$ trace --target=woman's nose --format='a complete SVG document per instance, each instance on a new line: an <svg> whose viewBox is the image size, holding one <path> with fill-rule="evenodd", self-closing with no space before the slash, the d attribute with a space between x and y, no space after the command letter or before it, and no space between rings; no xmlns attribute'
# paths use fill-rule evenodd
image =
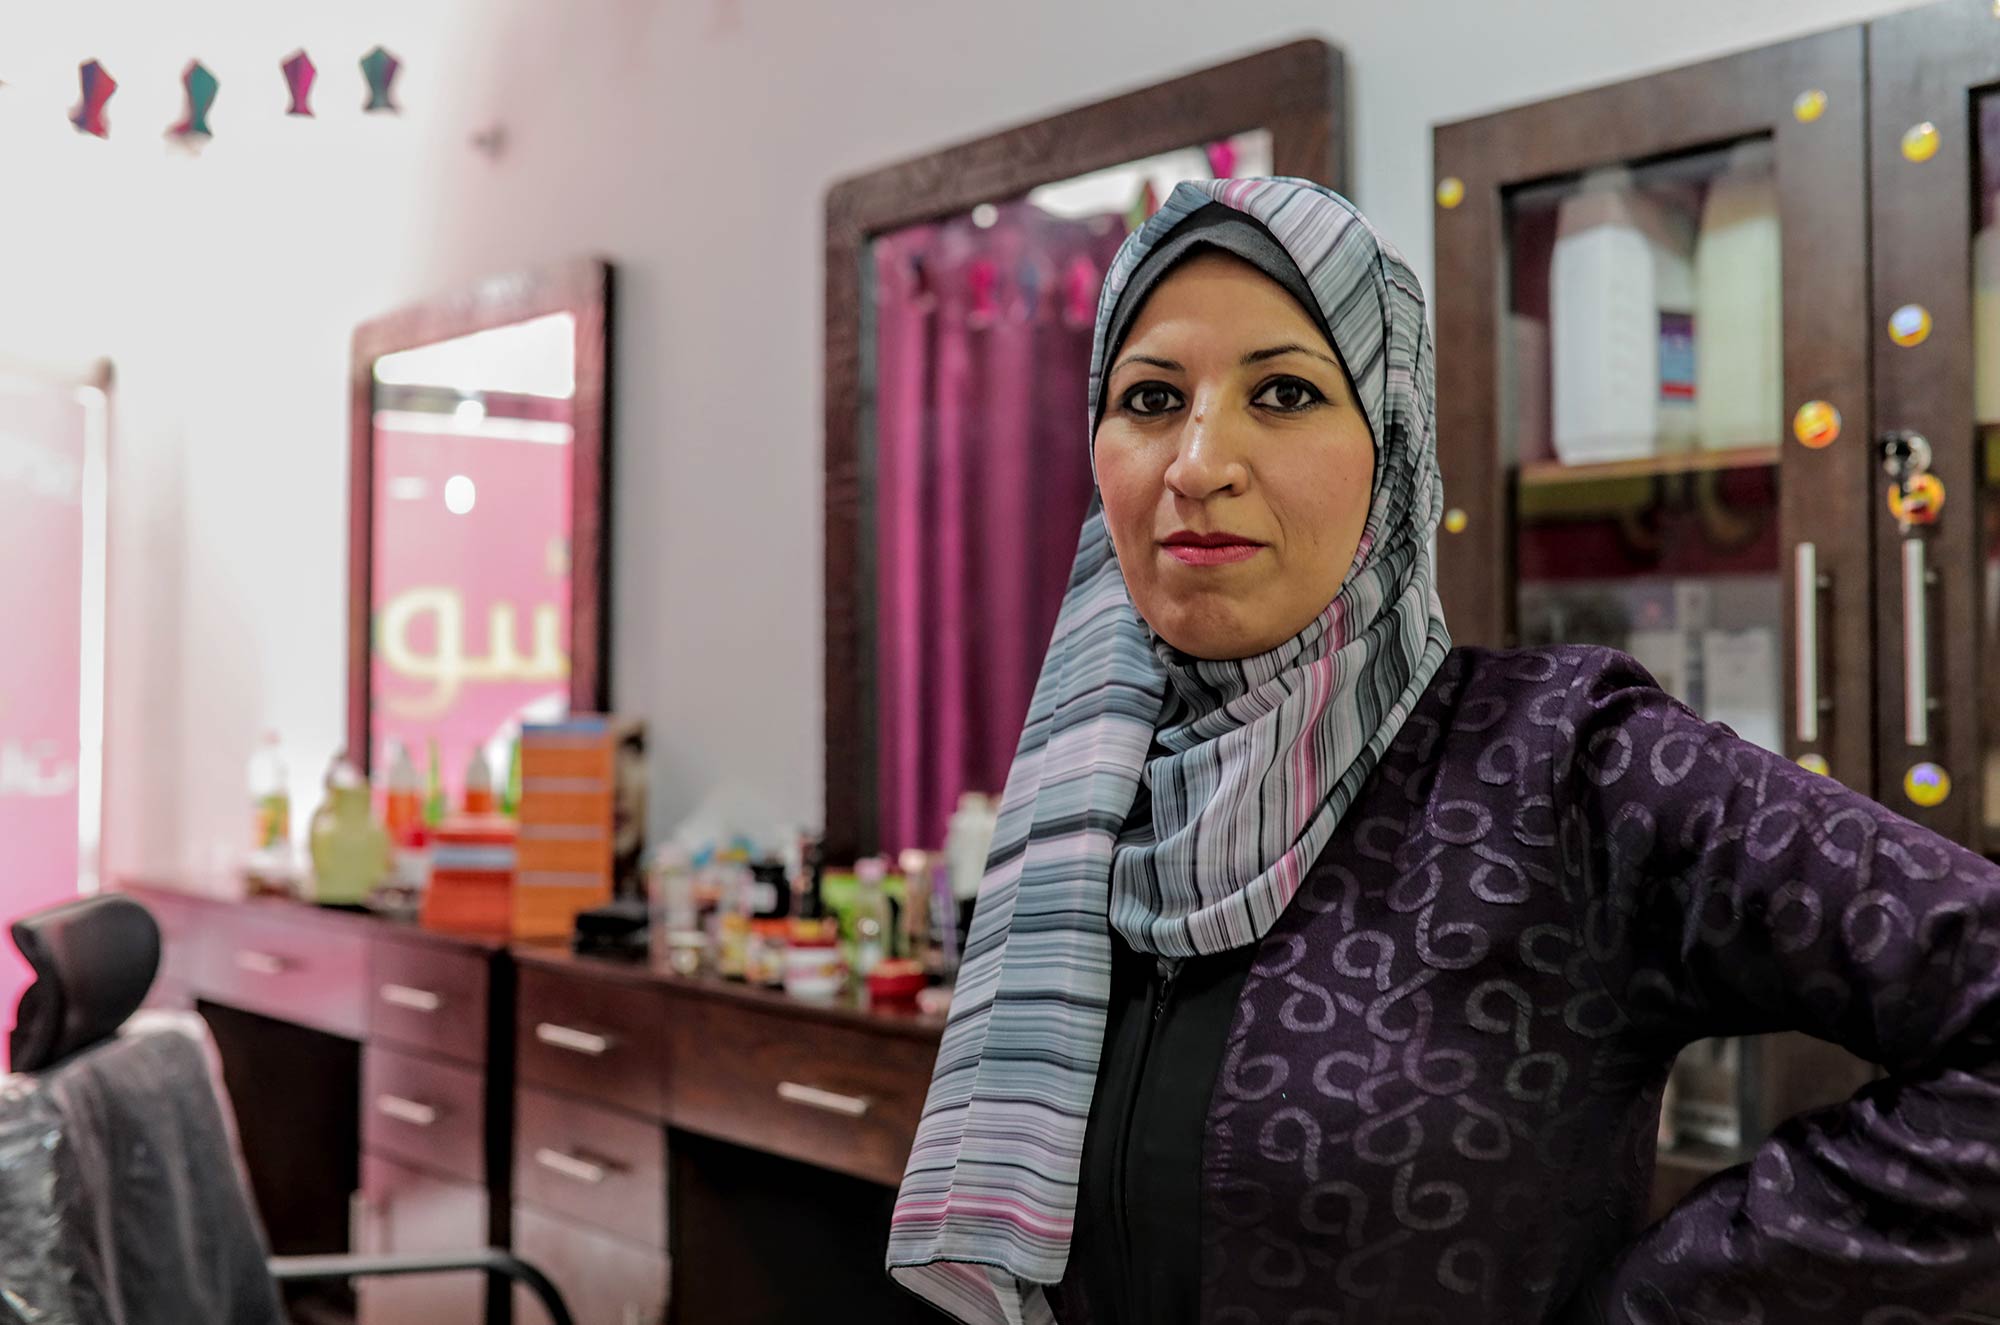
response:
<svg viewBox="0 0 2000 1325"><path fill-rule="evenodd" d="M1180 434L1178 450L1164 477L1167 485L1178 497L1201 501L1217 495L1240 495L1248 485L1249 473L1244 447L1244 423L1214 402L1196 402Z"/></svg>

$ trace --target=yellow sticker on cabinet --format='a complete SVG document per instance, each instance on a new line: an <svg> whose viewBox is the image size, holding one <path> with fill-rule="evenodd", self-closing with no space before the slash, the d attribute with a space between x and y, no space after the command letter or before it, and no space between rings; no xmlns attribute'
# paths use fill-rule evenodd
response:
<svg viewBox="0 0 2000 1325"><path fill-rule="evenodd" d="M1933 122L1925 121L1909 128L1904 134L1901 141L1901 150L1904 157L1915 164L1930 161L1938 152L1941 140L1939 132Z"/></svg>
<svg viewBox="0 0 2000 1325"><path fill-rule="evenodd" d="M1830 776L1830 766L1827 760L1823 755L1816 752L1809 752L1798 757L1797 764L1807 771L1823 776Z"/></svg>
<svg viewBox="0 0 2000 1325"><path fill-rule="evenodd" d="M1823 90L1815 88L1801 93L1794 101L1793 112L1796 119L1802 123L1811 123L1817 121L1824 113L1828 103L1828 96Z"/></svg>
<svg viewBox="0 0 2000 1325"><path fill-rule="evenodd" d="M1888 319L1888 330L1893 343L1903 347L1914 347L1927 339L1932 327L1932 319L1927 309L1920 304L1910 303L1897 308Z"/></svg>
<svg viewBox="0 0 2000 1325"><path fill-rule="evenodd" d="M1913 475L1906 484L1891 483L1887 491L1888 506L1893 516L1903 525L1932 524L1938 520L1946 495L1944 483L1934 474L1927 472Z"/></svg>
<svg viewBox="0 0 2000 1325"><path fill-rule="evenodd" d="M1455 176L1449 176L1439 181L1436 191L1436 200L1441 207L1448 210L1456 208L1464 200L1465 188L1461 179Z"/></svg>
<svg viewBox="0 0 2000 1325"><path fill-rule="evenodd" d="M1463 509L1454 507L1448 510L1445 514L1443 522L1447 532L1453 534L1463 533L1469 522L1469 517Z"/></svg>
<svg viewBox="0 0 2000 1325"><path fill-rule="evenodd" d="M1903 785L1906 795L1912 803L1925 808L1933 808L1943 803L1950 794L1951 782L1949 774L1939 765L1926 761L1914 765L1906 772Z"/></svg>
<svg viewBox="0 0 2000 1325"><path fill-rule="evenodd" d="M1793 427L1795 437L1803 445L1812 449L1822 449L1837 440L1841 433L1842 419L1839 410L1827 401L1814 400L1803 403L1795 413Z"/></svg>

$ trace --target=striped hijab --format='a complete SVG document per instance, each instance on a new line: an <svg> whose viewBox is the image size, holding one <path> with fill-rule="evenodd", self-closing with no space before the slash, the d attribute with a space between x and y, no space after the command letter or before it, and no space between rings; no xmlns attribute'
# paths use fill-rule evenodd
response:
<svg viewBox="0 0 2000 1325"><path fill-rule="evenodd" d="M1101 294L1091 372L1092 419L1108 366L1108 325L1137 266L1189 215L1216 201L1260 221L1298 266L1332 335L1377 443L1370 513L1340 593L1304 632L1267 653L1236 661L1198 661L1160 642L1133 609L1100 507L1087 516L1062 607L1008 781L951 1012L891 1228L888 1267L903 1285L966 1322L1050 1322L1043 1286L1061 1281L1071 1240L1086 1121L1102 1052L1111 969L1111 926L1135 949L1174 958L1255 944L1273 925L1444 658L1449 643L1434 585L1432 539L1442 502L1433 438L1433 358L1420 285L1401 258L1340 195L1301 179L1244 179L1184 183L1120 251ZM1143 790L1152 813L1130 813Z"/></svg>

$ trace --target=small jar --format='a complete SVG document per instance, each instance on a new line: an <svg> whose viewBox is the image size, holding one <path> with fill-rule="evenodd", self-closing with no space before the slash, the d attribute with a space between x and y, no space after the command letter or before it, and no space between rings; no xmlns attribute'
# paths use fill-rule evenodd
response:
<svg viewBox="0 0 2000 1325"><path fill-rule="evenodd" d="M773 987L782 986L785 981L789 923L779 918L751 921L745 964L745 980L752 984Z"/></svg>
<svg viewBox="0 0 2000 1325"><path fill-rule="evenodd" d="M793 927L784 960L784 987L787 994L801 999L824 1000L838 997L843 991L845 974L836 935L816 922L803 922Z"/></svg>

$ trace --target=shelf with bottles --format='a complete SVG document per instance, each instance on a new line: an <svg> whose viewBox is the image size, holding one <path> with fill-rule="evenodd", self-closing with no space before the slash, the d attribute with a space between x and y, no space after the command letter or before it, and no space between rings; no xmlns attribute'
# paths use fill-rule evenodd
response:
<svg viewBox="0 0 2000 1325"><path fill-rule="evenodd" d="M1778 203L1770 143L1754 137L1737 143L1520 187L1506 194L1508 274L1503 347L1515 455L1524 483L1550 483L1566 468L1643 476L1769 463L1783 426Z"/></svg>

